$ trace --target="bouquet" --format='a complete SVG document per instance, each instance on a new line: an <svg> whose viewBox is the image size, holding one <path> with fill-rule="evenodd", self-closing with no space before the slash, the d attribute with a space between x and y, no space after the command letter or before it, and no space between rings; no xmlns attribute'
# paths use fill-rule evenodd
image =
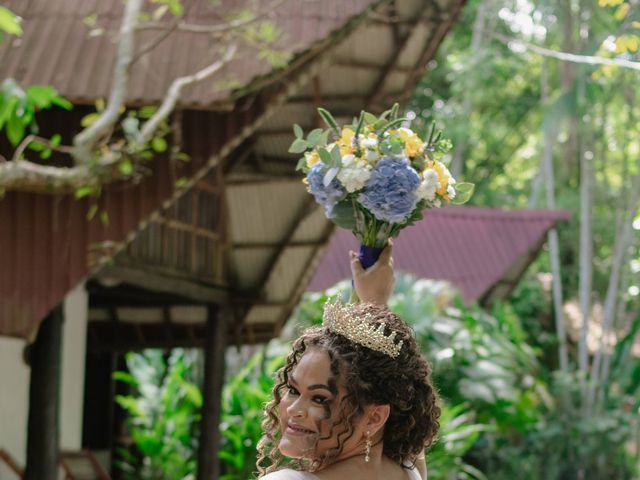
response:
<svg viewBox="0 0 640 480"><path fill-rule="evenodd" d="M424 209L436 208L448 203L462 204L470 198L474 185L467 183L457 183L447 168L440 160L451 147L451 142L442 137L442 132L436 132L434 124L423 139L409 127L411 122L406 118L398 118L398 103L378 117L364 110L351 124L340 127L328 110L319 108L318 112L327 125L327 129L314 129L305 137L301 126L293 125L295 138L288 151L292 153L303 153L296 168L306 174L304 181L317 202L323 207L328 218L341 227L351 230L360 242L360 259L365 269L374 264L389 238L397 236L402 229L421 219Z"/></svg>

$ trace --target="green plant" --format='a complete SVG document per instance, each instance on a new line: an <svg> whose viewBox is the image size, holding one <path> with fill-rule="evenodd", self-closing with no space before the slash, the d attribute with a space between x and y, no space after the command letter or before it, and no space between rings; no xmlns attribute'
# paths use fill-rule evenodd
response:
<svg viewBox="0 0 640 480"><path fill-rule="evenodd" d="M193 356L181 349L174 349L165 360L162 350L146 350L141 353L130 353L125 357L129 372L116 372L115 378L130 385L134 389L134 394L117 396L115 401L129 414L125 425L131 440L131 445L124 445L118 449L120 459L116 462L125 480L138 480L155 479L177 480L190 478L195 471L198 433L197 428L200 417L199 411L202 405L202 395L197 385L188 379L192 376Z"/></svg>

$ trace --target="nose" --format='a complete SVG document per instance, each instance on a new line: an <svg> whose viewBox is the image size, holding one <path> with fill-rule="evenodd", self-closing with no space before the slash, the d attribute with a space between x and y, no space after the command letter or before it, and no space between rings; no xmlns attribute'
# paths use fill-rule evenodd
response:
<svg viewBox="0 0 640 480"><path fill-rule="evenodd" d="M297 418L304 418L306 415L306 410L303 405L302 400L299 396L292 404L287 407L287 413L290 417Z"/></svg>

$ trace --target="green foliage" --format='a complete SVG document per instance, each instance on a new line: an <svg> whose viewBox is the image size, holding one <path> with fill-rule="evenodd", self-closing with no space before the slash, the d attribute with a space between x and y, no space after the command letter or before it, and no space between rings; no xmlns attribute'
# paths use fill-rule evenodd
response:
<svg viewBox="0 0 640 480"><path fill-rule="evenodd" d="M122 445L118 450L119 456L117 463L124 479L137 480L154 479L178 480L189 478L195 471L198 433L197 428L200 417L199 410L202 405L202 396L198 387L188 379L192 376L193 358L183 350L175 349L166 360L160 350L147 350L142 353L128 353L126 359L129 372L117 372L115 376L116 380L129 384L134 389L134 394L117 396L116 401L128 414L126 426L131 438L131 448Z"/></svg>
<svg viewBox="0 0 640 480"><path fill-rule="evenodd" d="M21 36L23 32L22 33L21 20L15 14L6 7L0 6L0 45L4 39L4 35L5 33L10 35Z"/></svg>
<svg viewBox="0 0 640 480"><path fill-rule="evenodd" d="M19 86L15 80L9 78L4 80L0 86L0 130L4 130L7 138L13 146L17 146L27 134L38 134L38 127L35 117L38 111L51 108L55 106L68 110L72 109L72 104L60 96L54 88L49 86L32 86L24 90ZM59 144L60 136L55 134L51 143ZM50 155L49 149L44 149L46 157ZM37 145L34 150L38 149Z"/></svg>
<svg viewBox="0 0 640 480"><path fill-rule="evenodd" d="M274 374L284 363L284 354L276 354L268 357L266 347L251 357L244 368L230 379L224 388L223 397L223 411L220 428L222 439L219 454L222 465L223 473L220 480L244 480L250 478L255 469L257 443L262 434L261 425L263 410L264 406L270 397L274 382Z"/></svg>

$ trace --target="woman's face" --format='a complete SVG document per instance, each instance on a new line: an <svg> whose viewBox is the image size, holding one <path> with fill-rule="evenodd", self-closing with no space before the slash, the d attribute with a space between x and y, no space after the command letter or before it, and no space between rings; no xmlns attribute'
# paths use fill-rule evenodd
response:
<svg viewBox="0 0 640 480"><path fill-rule="evenodd" d="M287 388L279 406L280 425L282 436L279 445L280 453L291 458L320 458L328 449L337 447L337 434L344 429L339 423L332 429L339 417L339 406L344 394L344 389L331 371L330 359L328 353L322 349L312 348L305 352L290 373ZM364 449L362 440L365 428L361 417L355 421L353 435L344 442L339 458L352 455L355 451Z"/></svg>

